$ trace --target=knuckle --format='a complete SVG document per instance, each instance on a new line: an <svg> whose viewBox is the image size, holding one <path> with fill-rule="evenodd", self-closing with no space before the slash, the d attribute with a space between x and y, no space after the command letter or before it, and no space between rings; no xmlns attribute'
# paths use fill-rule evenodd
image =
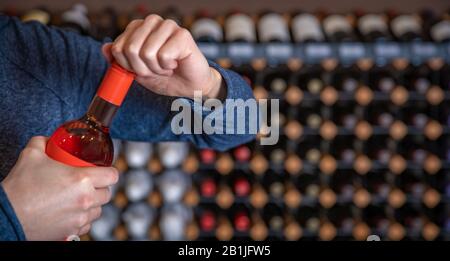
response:
<svg viewBox="0 0 450 261"><path fill-rule="evenodd" d="M133 56L137 56L139 53L139 46L135 45L137 44L131 43L127 45L125 49L125 53L128 55Z"/></svg>
<svg viewBox="0 0 450 261"><path fill-rule="evenodd" d="M148 15L145 19L145 22L149 22L152 23L157 21L161 21L162 19L162 17L158 15L154 14L150 14L152 15Z"/></svg>
<svg viewBox="0 0 450 261"><path fill-rule="evenodd" d="M163 24L169 28L177 28L178 26L178 25L174 20L170 19L165 19L167 20L164 20Z"/></svg>
<svg viewBox="0 0 450 261"><path fill-rule="evenodd" d="M145 60L150 61L148 60L152 60L156 58L156 55L154 51L149 49L145 50L144 49L141 53L141 57Z"/></svg>
<svg viewBox="0 0 450 261"><path fill-rule="evenodd" d="M141 19L136 19L134 20L133 20L128 24L127 29L133 28L138 25L142 23L144 21Z"/></svg>
<svg viewBox="0 0 450 261"><path fill-rule="evenodd" d="M93 205L94 201L93 197L89 194L91 193L86 193L82 195L81 195L79 199L79 207L83 210L88 210Z"/></svg>
<svg viewBox="0 0 450 261"><path fill-rule="evenodd" d="M32 147L26 147L21 153L23 157L30 159L40 159L42 157L42 153L39 149Z"/></svg>
<svg viewBox="0 0 450 261"><path fill-rule="evenodd" d="M119 45L115 44L113 44L112 48L111 46L111 51L113 55L118 55L122 53L122 49Z"/></svg>
<svg viewBox="0 0 450 261"><path fill-rule="evenodd" d="M111 179L114 184L118 182L119 178L119 171L115 168L111 168Z"/></svg>
<svg viewBox="0 0 450 261"><path fill-rule="evenodd" d="M177 33L184 39L185 38L190 38L191 36L191 34L188 29L184 28L179 28Z"/></svg>
<svg viewBox="0 0 450 261"><path fill-rule="evenodd" d="M167 61L172 59L171 54L170 52L166 51L162 51L158 53L158 57L160 60Z"/></svg>

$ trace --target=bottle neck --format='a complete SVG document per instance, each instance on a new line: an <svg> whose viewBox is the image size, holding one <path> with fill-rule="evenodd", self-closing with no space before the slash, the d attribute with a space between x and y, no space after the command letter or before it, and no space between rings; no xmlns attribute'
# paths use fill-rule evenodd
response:
<svg viewBox="0 0 450 261"><path fill-rule="evenodd" d="M97 95L96 95L92 101L86 114L88 118L88 119L93 121L101 127L104 128L108 128L110 125L115 114L119 108L119 106L117 106L103 99Z"/></svg>

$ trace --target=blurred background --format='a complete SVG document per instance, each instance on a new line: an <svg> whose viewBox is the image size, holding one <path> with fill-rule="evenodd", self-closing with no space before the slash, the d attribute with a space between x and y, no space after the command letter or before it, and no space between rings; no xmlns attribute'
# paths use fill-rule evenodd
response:
<svg viewBox="0 0 450 261"><path fill-rule="evenodd" d="M272 146L262 146L256 141L225 152L195 149L188 143L169 142L154 144L115 140L115 165L122 174L119 184L113 188L114 197L111 203L104 207L102 217L94 223L86 240L366 240L369 235L377 235L383 240L450 240L450 234L450 130L448 126L450 122L450 2L443 0L311 1L274 0L256 1L104 1L1 0L0 12L29 22L34 21L98 39L115 38L130 21L154 13L173 19L190 30L207 57L241 74L253 88L256 98L280 98L280 113L277 121L266 123L279 126L281 135L279 142Z"/></svg>

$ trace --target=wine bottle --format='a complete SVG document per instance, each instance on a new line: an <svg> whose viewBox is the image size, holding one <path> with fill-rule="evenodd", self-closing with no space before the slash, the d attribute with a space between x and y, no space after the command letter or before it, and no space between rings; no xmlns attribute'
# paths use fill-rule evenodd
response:
<svg viewBox="0 0 450 261"><path fill-rule="evenodd" d="M390 24L393 35L400 41L407 42L413 41L422 40L422 27L420 18L418 16L410 15L401 15L397 16L391 20Z"/></svg>
<svg viewBox="0 0 450 261"><path fill-rule="evenodd" d="M253 19L249 16L240 12L236 12L231 14L226 18L224 26L225 32L225 38L227 42L244 42L251 43L256 42L256 36L255 25Z"/></svg>
<svg viewBox="0 0 450 261"><path fill-rule="evenodd" d="M73 31L80 34L85 35L89 34L91 25L88 16L88 11L86 6L81 3L76 4L70 9L61 14L61 24L58 26L67 30Z"/></svg>
<svg viewBox="0 0 450 261"><path fill-rule="evenodd" d="M115 114L119 108L134 78L134 74L125 70L114 62L107 72L96 94L89 107L88 111L83 117L78 120L70 121L59 127L49 139L46 148L46 154L53 159L66 164L74 166L111 166L114 154L112 141L109 134L109 126Z"/></svg>
<svg viewBox="0 0 450 261"><path fill-rule="evenodd" d="M150 173L143 169L139 169L137 170L131 170L125 174L125 193L128 199L132 202L140 201L148 196L151 192L153 188L153 179Z"/></svg>
<svg viewBox="0 0 450 261"><path fill-rule="evenodd" d="M355 37L354 35L352 26L349 21L347 17L338 14L334 14L326 17L323 21L323 27L326 34L328 40L332 42L336 42L355 41Z"/></svg>
<svg viewBox="0 0 450 261"><path fill-rule="evenodd" d="M112 230L119 224L120 216L119 210L112 204L108 204L102 207L102 215L92 223L90 232L90 236L95 240L113 240Z"/></svg>
<svg viewBox="0 0 450 261"><path fill-rule="evenodd" d="M358 29L364 40L368 42L387 41L391 39L389 33L389 29L387 23L387 17L383 15L379 14L366 14L358 19Z"/></svg>
<svg viewBox="0 0 450 261"><path fill-rule="evenodd" d="M130 168L141 168L145 166L148 162L152 155L153 151L152 145L150 143L146 142L139 142L127 141L125 144L124 155L125 153L125 158Z"/></svg>
<svg viewBox="0 0 450 261"><path fill-rule="evenodd" d="M221 26L216 20L209 16L205 14L200 14L191 26L191 32L195 40L199 42L204 42L219 43L223 41L223 31Z"/></svg>
<svg viewBox="0 0 450 261"><path fill-rule="evenodd" d="M162 164L165 168L174 168L179 166L186 158L189 152L189 147L187 143L183 142L162 142L160 143L159 143L157 148L158 154Z"/></svg>
<svg viewBox="0 0 450 261"><path fill-rule="evenodd" d="M158 186L162 196L164 202L169 203L173 203L180 202L183 197L188 190L191 186L191 179L184 173L178 169L170 169L172 170L167 170L162 174L158 178Z"/></svg>
<svg viewBox="0 0 450 261"><path fill-rule="evenodd" d="M431 38L436 42L449 42L450 40L450 21L448 20L443 20L439 22L438 22L431 27L430 32Z"/></svg>
<svg viewBox="0 0 450 261"><path fill-rule="evenodd" d="M51 16L48 10L44 7L36 7L38 8L34 8L28 11L21 16L21 20L24 22L26 22L35 21L45 25L47 25L49 24L51 20Z"/></svg>
<svg viewBox="0 0 450 261"><path fill-rule="evenodd" d="M144 202L140 202L138 203L134 203L130 205L122 215L129 237L134 240L143 240L147 239L147 232L153 222L155 218L155 210L146 203Z"/></svg>
<svg viewBox="0 0 450 261"><path fill-rule="evenodd" d="M258 22L258 33L259 41L264 43L271 42L290 42L290 36L287 23L283 17L279 14L272 12L264 12L261 16Z"/></svg>
<svg viewBox="0 0 450 261"><path fill-rule="evenodd" d="M93 21L93 35L96 39L101 40L105 39L105 38L109 37L113 39L117 37L120 32L118 28L118 17L116 12L114 8L110 7L106 7L99 12L95 17Z"/></svg>
<svg viewBox="0 0 450 261"><path fill-rule="evenodd" d="M216 228L217 224L216 216L214 212L210 210L202 210L202 212L199 219L200 229L203 231L208 232L212 231Z"/></svg>
<svg viewBox="0 0 450 261"><path fill-rule="evenodd" d="M166 204L161 210L161 215L159 221L159 226L163 239L167 241L174 241L185 240L185 231L186 227L192 219L192 209L188 208L181 204Z"/></svg>
<svg viewBox="0 0 450 261"><path fill-rule="evenodd" d="M306 13L299 13L293 17L291 24L292 34L295 42L300 43L306 43L323 42L325 38L322 31L320 24L316 16Z"/></svg>

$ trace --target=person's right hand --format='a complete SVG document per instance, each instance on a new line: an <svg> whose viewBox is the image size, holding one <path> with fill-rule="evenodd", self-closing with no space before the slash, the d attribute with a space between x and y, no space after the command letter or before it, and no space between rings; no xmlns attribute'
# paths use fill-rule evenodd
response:
<svg viewBox="0 0 450 261"><path fill-rule="evenodd" d="M62 240L71 235L83 235L89 231L91 222L101 215L101 206L109 201L111 197L109 186L115 184L118 180L118 171L111 167L81 167L77 168L64 165L49 158L45 153L47 138L41 136L32 138L26 147L21 153L16 164L2 183L4 189L24 230L27 240Z"/></svg>

